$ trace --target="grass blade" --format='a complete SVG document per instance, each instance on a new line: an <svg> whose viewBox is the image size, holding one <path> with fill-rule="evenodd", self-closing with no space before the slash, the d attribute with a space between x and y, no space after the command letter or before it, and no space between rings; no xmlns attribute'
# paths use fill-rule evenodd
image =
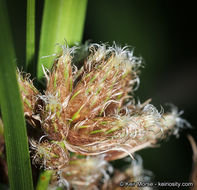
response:
<svg viewBox="0 0 197 190"><path fill-rule="evenodd" d="M36 69L35 60L35 0L27 0L27 12L26 29L26 67L28 68L30 67L31 69L31 73L35 74Z"/></svg>
<svg viewBox="0 0 197 190"><path fill-rule="evenodd" d="M28 144L26 131L25 122L23 114L22 103L20 98L19 89L17 84L16 73L16 66L14 62L15 56L11 35L11 31L10 31L6 5L4 0L0 0L0 24L1 28L0 43L0 57L1 61L0 68L0 100L2 117L4 124L4 132L6 147L6 151L8 167L9 181L11 189L29 190L33 189L32 177L31 172L30 161L29 157Z"/></svg>
<svg viewBox="0 0 197 190"><path fill-rule="evenodd" d="M61 43L65 40L67 41L68 45L73 45L76 43L80 43L82 38L84 22L85 20L85 15L87 3L87 0L45 0L44 11L42 23L41 35L38 60L38 64L37 73L39 79L43 76L42 67L43 64L46 68L50 68L52 64L53 57L42 58L43 56L52 55L58 51L56 44Z"/></svg>

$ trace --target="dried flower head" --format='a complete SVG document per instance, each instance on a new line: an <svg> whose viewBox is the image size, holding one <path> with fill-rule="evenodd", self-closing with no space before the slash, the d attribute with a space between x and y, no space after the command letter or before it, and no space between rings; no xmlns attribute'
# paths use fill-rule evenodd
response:
<svg viewBox="0 0 197 190"><path fill-rule="evenodd" d="M91 44L89 47L89 54L84 61L83 65L79 70L73 63L73 58L76 47L70 48L64 45L62 47L62 52L54 62L53 69L49 71L43 67L44 74L47 82L46 89L42 95L34 86L27 74L24 78L18 71L18 80L24 107L24 113L28 122L36 128L40 129L45 136L45 142L42 138L31 140L30 143L34 153L33 158L34 163L41 164L45 168L62 170L64 175L66 171L76 171L76 177L81 169L79 163L90 166L89 163L95 164L96 160L84 160L76 161L78 170L69 161L69 152L88 156L104 155L105 160L114 160L122 158L144 148L149 147L155 144L160 140L165 138L167 134L178 134L178 130L189 123L180 118L180 114L175 107L171 112L164 113L159 111L148 101L144 103L135 103L133 94L139 85L139 70L142 60L134 56L132 51L127 47L121 48L115 44L111 47L104 44ZM74 184L73 178L71 183Z"/></svg>
<svg viewBox="0 0 197 190"><path fill-rule="evenodd" d="M70 161L68 166L67 166L62 170L58 173L58 177L54 175L50 183L49 189L53 189L53 188L58 186L62 187L66 187L68 189L93 190L97 189L106 190L111 190L115 189L115 190L132 188L138 190L140 183L151 183L150 180L154 177L151 171L146 170L143 168L142 159L139 155L135 155L135 160L131 160L130 156L124 159L124 169L120 170L114 167L102 158L104 156L91 157L81 158L77 158L77 156L73 156ZM146 190L151 190L153 187L147 187L141 184L143 186L139 189ZM131 187L126 183L128 182L133 183L133 186ZM139 182L139 184L136 183Z"/></svg>
<svg viewBox="0 0 197 190"><path fill-rule="evenodd" d="M99 184L107 186L110 179L110 178L109 174L113 172L112 166L103 159L103 155L99 157L95 157L79 158L75 157L70 159L69 165L59 172L59 180L55 179L51 181L51 187L59 185L60 186L66 186L68 190L69 189L74 189L87 190L98 189L98 187L97 187Z"/></svg>

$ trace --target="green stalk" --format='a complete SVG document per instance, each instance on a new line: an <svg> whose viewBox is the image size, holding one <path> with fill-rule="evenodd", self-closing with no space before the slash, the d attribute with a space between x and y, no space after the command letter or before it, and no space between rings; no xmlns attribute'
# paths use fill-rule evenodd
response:
<svg viewBox="0 0 197 190"><path fill-rule="evenodd" d="M61 44L66 42L70 46L81 42L83 31L87 2L87 0L45 0L43 18L42 22L41 35L39 51L38 60L37 74L39 79L43 76L42 65L48 68L51 68L54 57L52 56L54 53L58 53L58 48L57 43ZM45 58L42 57L45 56Z"/></svg>
<svg viewBox="0 0 197 190"><path fill-rule="evenodd" d="M26 68L29 69L27 68L31 67L31 73L35 74L36 70L35 59L35 0L27 0L27 12L26 29Z"/></svg>
<svg viewBox="0 0 197 190"><path fill-rule="evenodd" d="M4 125L4 132L6 148L6 152L8 167L8 173L9 177L10 189L31 190L33 189L32 177L31 172L29 153L28 146L27 136L23 111L16 75L16 65L14 62L15 58L15 54L12 41L11 34L7 12L7 8L4 0L0 0L0 24L1 28L0 43L0 58L1 62L0 67L0 100L2 117Z"/></svg>
<svg viewBox="0 0 197 190"><path fill-rule="evenodd" d="M45 170L47 171L44 171L40 174L36 188L36 190L47 190L48 186L52 176L53 172L54 171L49 170Z"/></svg>

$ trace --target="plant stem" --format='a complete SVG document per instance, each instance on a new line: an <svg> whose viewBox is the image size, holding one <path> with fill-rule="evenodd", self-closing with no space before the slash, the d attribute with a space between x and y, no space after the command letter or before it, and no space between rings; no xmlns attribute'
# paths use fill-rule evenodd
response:
<svg viewBox="0 0 197 190"><path fill-rule="evenodd" d="M43 171L40 175L37 185L36 190L46 190L48 186L52 176L53 171L49 170L45 170L47 171Z"/></svg>

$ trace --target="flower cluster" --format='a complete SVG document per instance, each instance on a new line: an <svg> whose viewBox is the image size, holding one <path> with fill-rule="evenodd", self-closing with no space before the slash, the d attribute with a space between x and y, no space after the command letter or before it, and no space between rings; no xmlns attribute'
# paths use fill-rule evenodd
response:
<svg viewBox="0 0 197 190"><path fill-rule="evenodd" d="M98 190L115 190L132 188L133 189L139 189L140 184L137 184L137 182L141 182L144 184L150 182L151 179L153 179L153 173L147 170L144 170L142 162L142 158L137 154L134 161L129 157L123 159L125 166L122 171L118 169L113 167L111 164L104 160L103 156L92 157L80 158L73 156L68 166L63 169L59 175L57 180L57 175L53 175L52 179L48 188L50 190L54 189L58 186L62 186L68 189L93 190L93 189ZM145 185L141 185L141 190L152 190L152 187L148 187Z"/></svg>
<svg viewBox="0 0 197 190"><path fill-rule="evenodd" d="M46 90L41 94L34 86L28 75L24 75L18 72L18 80L23 101L24 109L24 114L28 123L40 132L40 138L31 138L30 143L33 153L32 157L35 164L48 169L62 171L61 177L63 176L74 184L79 183L83 184L89 180L84 179L70 180L70 177L66 176L66 172L80 172L81 170L79 163L88 164L89 168L92 163L93 165L89 175L95 176L95 181L98 181L102 175L97 172L99 159L97 157L102 156L103 160L101 164L103 168L107 167L107 161L123 158L134 153L138 150L154 145L160 140L165 138L167 134L178 134L178 130L188 123L179 117L180 115L176 108L172 108L172 111L166 113L160 112L151 104L149 100L144 103L135 103L133 94L139 85L139 70L142 60L134 56L132 52L127 47L121 48L114 44L112 47L105 45L91 44L89 47L89 54L84 61L83 65L79 70L73 63L73 59L76 47L62 46L62 52L54 62L53 69L49 71L43 67L43 71L47 82ZM76 165L72 166L73 159L70 153L78 154L90 157L90 160L75 160Z"/></svg>

